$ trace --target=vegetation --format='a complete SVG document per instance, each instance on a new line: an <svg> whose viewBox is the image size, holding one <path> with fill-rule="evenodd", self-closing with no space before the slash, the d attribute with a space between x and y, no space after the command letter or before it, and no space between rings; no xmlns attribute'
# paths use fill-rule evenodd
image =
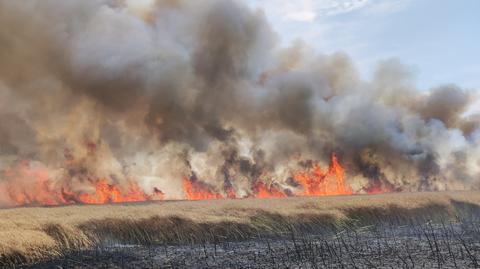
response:
<svg viewBox="0 0 480 269"><path fill-rule="evenodd" d="M282 266L282 262L287 267L293 264L306 263L311 267L322 266L371 267L371 257L384 256L399 261L407 268L423 265L410 266L416 260L408 257L413 253L423 253L438 265L465 266L474 267L478 265L478 220L475 216L480 216L480 192L445 192L441 193L411 193L325 197L304 197L300 198L186 201L88 206L49 207L6 209L0 211L0 263L4 266L36 263L105 248L118 247L129 245L151 249L163 248L168 257L168 248L174 245L179 252L186 247L194 252L199 250L204 254L197 257L216 259L216 255L210 254L209 249L223 249L225 253L236 253L235 248L244 249L244 244L253 244L258 251L245 254L257 253L258 264ZM178 259L170 262L192 262L186 258L182 261L182 255L175 255ZM373 243L384 247L373 248ZM375 267L381 267L381 263L374 263ZM399 240L395 243L391 243L392 238ZM401 249L412 250L410 254ZM240 251L236 256L243 257ZM440 253L435 256L427 253ZM229 245L233 250L227 251Z"/></svg>

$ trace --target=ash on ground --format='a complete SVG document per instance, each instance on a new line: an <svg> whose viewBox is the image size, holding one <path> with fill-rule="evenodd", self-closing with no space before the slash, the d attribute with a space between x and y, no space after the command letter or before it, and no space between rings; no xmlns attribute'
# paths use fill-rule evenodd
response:
<svg viewBox="0 0 480 269"><path fill-rule="evenodd" d="M95 250L69 254L63 258L32 266L23 266L22 269L71 268L480 268L480 220L459 221L452 222L442 222L402 225L382 224L360 227L353 229L348 228L335 232L323 232L319 234L302 234L293 230L288 234L273 236L260 236L243 241L180 245L159 245L151 246L117 245L104 246Z"/></svg>

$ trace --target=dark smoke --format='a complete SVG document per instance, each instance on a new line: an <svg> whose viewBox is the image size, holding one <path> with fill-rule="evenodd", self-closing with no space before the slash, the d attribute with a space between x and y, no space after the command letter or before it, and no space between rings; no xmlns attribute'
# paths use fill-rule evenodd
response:
<svg viewBox="0 0 480 269"><path fill-rule="evenodd" d="M480 188L480 116L464 114L475 100L473 92L451 85L440 86L429 91L420 91L415 88L411 72L395 60L381 62L372 81L362 81L348 56L340 53L329 55L318 54L300 41L287 48L278 47L277 37L270 27L262 11L253 11L237 1L219 0L203 1L159 0L146 10L132 9L130 1L114 0L71 1L43 0L12 1L0 0L0 180L17 182L23 188L28 188L29 177L12 178L12 170L25 160L32 166L48 171L49 183L54 189L66 184L79 192L89 178L100 177L118 183L135 180L147 193L159 188L170 198L183 198L181 178L192 175L221 191L225 186L234 188L240 196L247 195L255 182L267 179L281 186L295 188L291 173L309 161L328 163L331 152L336 152L345 167L348 181L357 192L381 183L393 190L429 190ZM0 203L8 203L4 190L0 189Z"/></svg>

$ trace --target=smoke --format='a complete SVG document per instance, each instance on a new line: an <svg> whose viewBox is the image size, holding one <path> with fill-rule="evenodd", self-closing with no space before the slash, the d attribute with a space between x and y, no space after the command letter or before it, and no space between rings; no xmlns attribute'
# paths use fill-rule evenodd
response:
<svg viewBox="0 0 480 269"><path fill-rule="evenodd" d="M235 189L238 196L249 196L255 183L265 181L296 192L292 172L305 168L306 162L328 164L331 152L336 152L345 169L347 181L356 192L363 192L380 185L393 191L467 189L480 187L480 116L464 114L476 99L473 92L449 84L426 91L415 89L413 74L395 59L379 63L374 77L370 82L360 78L351 60L345 54L322 55L300 41L288 47L279 47L278 40L261 10L252 10L237 1L217 0L194 1L158 0L145 7L133 6L132 1L112 0L74 1L36 0L18 1L0 0L0 204L11 204L12 188L28 196L40 177L48 190L63 191L66 185L74 194L92 191L88 183L98 177L124 187L135 181L148 195L159 189L169 198L183 199L182 180L186 177L201 181L214 191L222 192L226 187Z"/></svg>

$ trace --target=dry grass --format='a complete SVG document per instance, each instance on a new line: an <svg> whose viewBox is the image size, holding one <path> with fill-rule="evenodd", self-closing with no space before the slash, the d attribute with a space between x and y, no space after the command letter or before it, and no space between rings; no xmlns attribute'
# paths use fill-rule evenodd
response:
<svg viewBox="0 0 480 269"><path fill-rule="evenodd" d="M189 243L211 241L244 239L259 234L276 234L289 233L293 228L303 232L316 231L328 227L339 227L346 224L365 225L378 220L397 223L419 219L451 218L472 210L478 210L480 203L480 191L466 192L418 193L387 194L364 196L318 197L271 199L218 200L212 201L180 201L92 206L43 207L8 209L0 210L0 265L30 263L66 254L70 251L88 249L100 244L111 243L157 244L174 243Z"/></svg>

